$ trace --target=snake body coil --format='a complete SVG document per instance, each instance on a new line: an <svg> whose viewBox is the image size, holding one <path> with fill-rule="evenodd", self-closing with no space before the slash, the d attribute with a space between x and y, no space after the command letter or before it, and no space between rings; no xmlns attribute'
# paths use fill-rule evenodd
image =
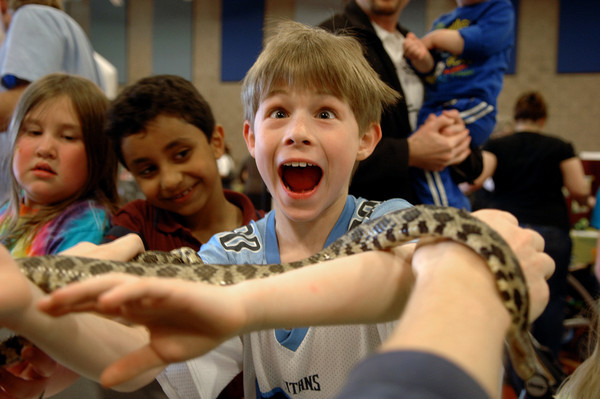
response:
<svg viewBox="0 0 600 399"><path fill-rule="evenodd" d="M423 237L443 237L465 244L485 259L495 277L498 290L504 304L510 313L512 322L506 338L508 351L513 365L519 376L535 385L541 379L554 384L553 378L538 360L529 335L528 315L529 299L524 277L516 257L503 239L487 225L466 212L451 208L420 205L387 214L359 225L320 252L302 261L273 265L215 265L203 264L193 249L183 249L170 252L145 252L130 262L120 262L56 255L17 259L24 274L44 291L49 292L75 281L79 281L95 275L111 272L121 272L144 276L172 277L221 285L233 284L250 279L266 277L316 263L371 250L384 250Z"/></svg>

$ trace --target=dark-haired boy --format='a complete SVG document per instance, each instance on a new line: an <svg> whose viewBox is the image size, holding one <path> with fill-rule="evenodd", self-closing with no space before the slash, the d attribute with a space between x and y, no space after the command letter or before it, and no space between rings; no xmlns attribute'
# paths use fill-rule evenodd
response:
<svg viewBox="0 0 600 399"><path fill-rule="evenodd" d="M200 246L217 232L228 231L260 218L264 213L257 211L245 195L229 190L223 190L216 160L225 153L225 142L224 131L221 125L216 124L210 106L190 82L178 76L159 75L145 78L124 89L113 103L108 114L107 133L112 139L121 163L130 171L146 199L133 201L122 207L113 220L113 227L106 238L110 240L132 232L140 235L147 249L167 251L185 246L199 250Z"/></svg>

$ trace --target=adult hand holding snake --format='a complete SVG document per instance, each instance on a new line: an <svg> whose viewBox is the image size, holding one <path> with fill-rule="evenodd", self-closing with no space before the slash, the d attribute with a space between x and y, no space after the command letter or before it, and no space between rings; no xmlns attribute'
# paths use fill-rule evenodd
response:
<svg viewBox="0 0 600 399"><path fill-rule="evenodd" d="M437 241L436 245L424 245L420 243L413 257L413 269L416 275L416 282L413 297L402 317L394 334L384 346L385 350L418 349L437 354L458 364L480 383L491 397L497 396L498 383L502 370L502 344L511 320L497 293L493 276L474 252L452 241ZM528 283L530 304L530 319L534 319L540 315L548 302L549 292L546 280L554 270L554 261L543 252L544 242L541 236L533 230L520 228L515 217L509 213L493 210L484 210L472 213L486 222L503 236L516 254Z"/></svg>
<svg viewBox="0 0 600 399"><path fill-rule="evenodd" d="M517 219L512 214L503 211L487 209L473 212L472 214L487 223L497 231L507 242L517 257L524 273L530 296L530 322L536 319L543 311L548 301L549 295L549 289L546 280L554 273L555 263L547 254L543 252L545 243L541 235L531 229L519 228Z"/></svg>

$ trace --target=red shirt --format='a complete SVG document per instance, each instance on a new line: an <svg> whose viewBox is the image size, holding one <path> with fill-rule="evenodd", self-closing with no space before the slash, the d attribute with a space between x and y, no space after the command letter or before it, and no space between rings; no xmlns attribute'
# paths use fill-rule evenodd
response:
<svg viewBox="0 0 600 399"><path fill-rule="evenodd" d="M177 248L188 247L198 250L202 244L192 233L189 229L178 222L171 213L152 205L146 200L139 199L128 203L122 207L112 219L112 227L104 238L104 243L130 233L136 233L141 237L147 250L169 251ZM264 216L264 212L256 210L248 197L241 193L229 190L224 190L226 200L242 210L242 226L247 224L252 220L257 220Z"/></svg>

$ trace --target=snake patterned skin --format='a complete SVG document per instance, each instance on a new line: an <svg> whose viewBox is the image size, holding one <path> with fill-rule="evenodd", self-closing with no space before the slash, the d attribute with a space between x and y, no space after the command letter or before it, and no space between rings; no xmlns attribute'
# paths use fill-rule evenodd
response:
<svg viewBox="0 0 600 399"><path fill-rule="evenodd" d="M128 263L67 256L54 255L17 259L21 269L26 276L44 291L49 292L75 281L110 272L122 272L142 276L172 277L218 285L229 285L250 279L266 277L316 263L371 250L384 250L423 237L442 237L465 244L484 258L496 279L497 288L504 304L511 316L512 322L506 338L507 347L513 366L520 377L532 385L534 390L544 388L536 386L555 382L537 357L529 333L528 315L529 299L524 276L515 255L501 236L482 221L461 210L427 205L420 205L389 213L379 218L370 220L354 228L322 251L301 261L272 265L215 265L203 264L196 252L188 248L167 252L148 251L141 254ZM5 364L17 361L6 357ZM0 345L0 353L4 351Z"/></svg>

